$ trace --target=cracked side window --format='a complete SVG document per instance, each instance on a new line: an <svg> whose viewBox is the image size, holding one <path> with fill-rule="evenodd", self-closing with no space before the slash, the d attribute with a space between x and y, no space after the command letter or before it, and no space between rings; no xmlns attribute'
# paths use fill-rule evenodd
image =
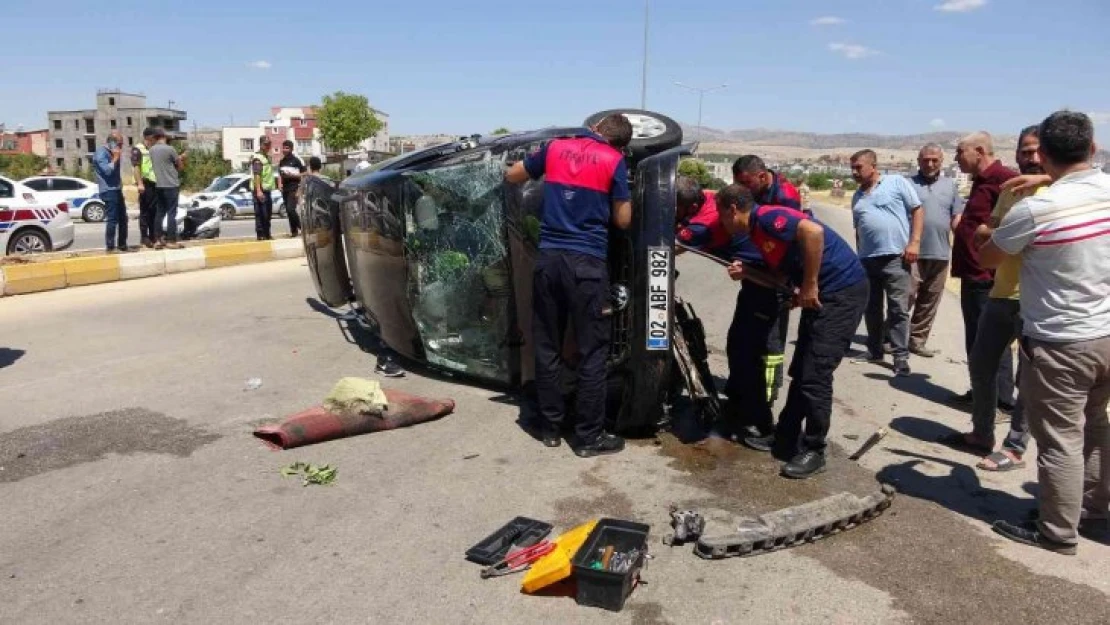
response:
<svg viewBox="0 0 1110 625"><path fill-rule="evenodd" d="M406 220L405 252L410 268L410 292L414 316L429 363L479 377L506 382L510 382L509 351L509 307L511 292L506 246L502 192L503 161L484 151L466 154L431 168L406 174L405 208Z"/></svg>

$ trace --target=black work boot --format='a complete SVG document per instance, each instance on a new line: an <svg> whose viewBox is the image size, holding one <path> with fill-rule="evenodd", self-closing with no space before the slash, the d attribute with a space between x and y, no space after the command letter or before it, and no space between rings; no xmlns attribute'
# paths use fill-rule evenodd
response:
<svg viewBox="0 0 1110 625"><path fill-rule="evenodd" d="M589 443L582 445L575 450L576 455L582 458L587 458L601 455L617 453L623 450L625 445L624 439L620 437L606 433L603 433Z"/></svg>
<svg viewBox="0 0 1110 625"><path fill-rule="evenodd" d="M768 453L772 451L775 441L775 436L773 432L769 434L764 434L757 428L753 426L749 426L743 430L740 441L745 446L756 451Z"/></svg>
<svg viewBox="0 0 1110 625"><path fill-rule="evenodd" d="M560 447L562 440L560 430L558 427L548 423L546 423L541 426L541 439L545 447L552 448Z"/></svg>
<svg viewBox="0 0 1110 625"><path fill-rule="evenodd" d="M782 467L782 476L794 479L804 479L812 477L817 474L825 471L826 467L826 462L824 453L813 450L805 450L798 454L789 462Z"/></svg>

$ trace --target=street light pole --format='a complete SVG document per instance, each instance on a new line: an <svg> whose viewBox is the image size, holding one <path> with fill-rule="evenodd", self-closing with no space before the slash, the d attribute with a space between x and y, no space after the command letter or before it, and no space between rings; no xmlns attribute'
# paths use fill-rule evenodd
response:
<svg viewBox="0 0 1110 625"><path fill-rule="evenodd" d="M702 121L703 99L705 94L711 92L726 88L728 84L722 84L714 87L702 88L690 86L680 82L675 82L674 84L681 87L698 93L698 116L696 136L696 140L700 141L702 128Z"/></svg>
<svg viewBox="0 0 1110 625"><path fill-rule="evenodd" d="M646 109L646 91L648 63L648 45L649 23L649 12L650 0L645 0L644 7L644 35L643 48L642 71L641 102L641 109Z"/></svg>

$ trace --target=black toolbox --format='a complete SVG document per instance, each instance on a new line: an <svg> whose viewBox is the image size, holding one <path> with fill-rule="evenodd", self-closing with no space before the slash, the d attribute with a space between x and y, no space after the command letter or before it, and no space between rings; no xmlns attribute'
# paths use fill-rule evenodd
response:
<svg viewBox="0 0 1110 625"><path fill-rule="evenodd" d="M469 549L465 555L468 560L486 566L492 565L504 559L512 547L522 548L536 544L542 540L551 532L552 528L550 524L525 517L517 517Z"/></svg>
<svg viewBox="0 0 1110 625"><path fill-rule="evenodd" d="M630 521L602 518L597 524L575 556L572 563L577 586L576 602L580 605L597 607L613 611L620 611L637 582L647 554L647 542L650 526ZM592 566L608 546L613 547L613 553L626 554L635 549L638 554L625 572L600 570Z"/></svg>

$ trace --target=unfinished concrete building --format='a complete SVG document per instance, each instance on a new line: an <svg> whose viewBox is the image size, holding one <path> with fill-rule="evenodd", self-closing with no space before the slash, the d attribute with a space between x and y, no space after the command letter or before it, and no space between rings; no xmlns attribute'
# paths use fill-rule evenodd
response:
<svg viewBox="0 0 1110 625"><path fill-rule="evenodd" d="M96 98L96 108L91 109L48 112L49 148L49 165L56 171L73 171L92 167L93 158L97 148L105 144L110 133L118 129L124 137L125 151L131 146L141 141L143 129L149 126L163 128L173 138L183 139L182 123L187 117L185 111L172 108L172 101L165 107L148 107L146 95L126 93L119 90L98 90ZM124 157L122 166L124 176L130 176L130 160Z"/></svg>

